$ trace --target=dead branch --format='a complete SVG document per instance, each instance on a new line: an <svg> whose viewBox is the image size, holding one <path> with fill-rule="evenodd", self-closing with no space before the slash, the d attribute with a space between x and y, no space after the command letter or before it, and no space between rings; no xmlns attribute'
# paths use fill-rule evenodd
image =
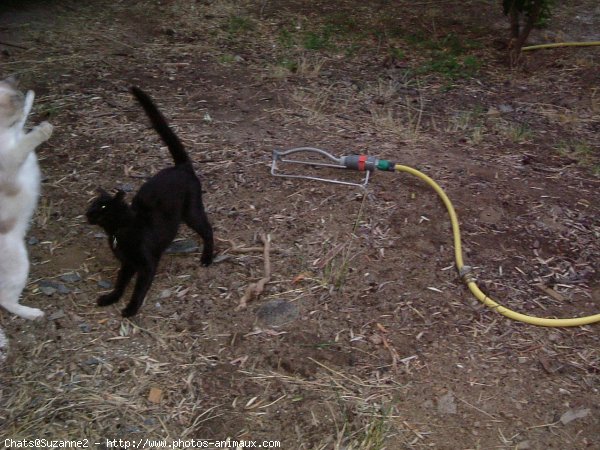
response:
<svg viewBox="0 0 600 450"><path fill-rule="evenodd" d="M239 254L259 252L260 251L264 251L264 247L250 247L238 246L233 240L229 239L217 239L223 242L227 242L230 244L230 248L229 248L224 251L231 253L239 253ZM270 252L276 252L280 251L280 249L270 247Z"/></svg>
<svg viewBox="0 0 600 450"><path fill-rule="evenodd" d="M16 48L25 50L29 50L29 48L15 44L9 43L10 42L0 41L0 45L2 45Z"/></svg>
<svg viewBox="0 0 600 450"><path fill-rule="evenodd" d="M271 239L270 235L261 234L261 239L264 245L263 249L264 267L264 277L257 282L249 285L241 299L239 304L236 308L236 311L242 310L247 308L247 303L261 294L264 290L265 285L270 281L271 276L270 253L270 247Z"/></svg>

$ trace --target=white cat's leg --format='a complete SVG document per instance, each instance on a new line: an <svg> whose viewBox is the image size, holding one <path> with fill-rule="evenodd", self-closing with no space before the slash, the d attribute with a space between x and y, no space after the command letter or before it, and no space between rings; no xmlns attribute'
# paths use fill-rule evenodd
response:
<svg viewBox="0 0 600 450"><path fill-rule="evenodd" d="M32 150L43 142L47 140L51 137L53 130L53 126L49 122L45 121L35 127L21 139L20 145L28 147L27 153Z"/></svg>
<svg viewBox="0 0 600 450"><path fill-rule="evenodd" d="M0 366L6 360L8 352L8 340L1 327L0 330Z"/></svg>
<svg viewBox="0 0 600 450"><path fill-rule="evenodd" d="M10 312L26 319L32 320L45 316L42 310L18 304L19 298L27 280L29 269L29 264L25 244L23 238L16 238L6 235L1 237L0 248L3 252L0 262L0 305Z"/></svg>
<svg viewBox="0 0 600 450"><path fill-rule="evenodd" d="M53 126L48 122L43 122L24 135L16 147L15 163L17 164L17 167L25 161L31 151L32 151L43 142L49 139L52 134Z"/></svg>

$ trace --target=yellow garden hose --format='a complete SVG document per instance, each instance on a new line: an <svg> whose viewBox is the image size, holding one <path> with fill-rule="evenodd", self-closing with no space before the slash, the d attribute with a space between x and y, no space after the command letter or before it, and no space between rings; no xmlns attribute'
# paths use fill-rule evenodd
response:
<svg viewBox="0 0 600 450"><path fill-rule="evenodd" d="M588 42L569 42L555 43L535 45L523 47L521 50L524 51L542 49L548 48L569 47L577 47L596 46L600 45L600 41L592 41Z"/></svg>
<svg viewBox="0 0 600 450"><path fill-rule="evenodd" d="M402 172L406 172L421 179L434 189L443 202L449 214L453 233L454 247L456 266L461 277L473 295L486 306L511 319L533 325L549 327L565 327L580 326L600 322L600 314L576 318L567 318L563 319L534 317L519 313L502 306L481 291L476 283L470 267L464 265L458 219L452 203L439 185L432 179L416 169L372 156L362 155L350 155L337 157L321 149L310 147L298 147L283 151L274 150L271 170L271 174L276 176L333 182L332 183L365 187L369 179L368 174L375 170ZM288 173L281 170L277 163L288 163L327 167L333 167L368 172L362 184L332 179ZM305 152L325 157L328 161L324 163L319 163L315 161L303 161L290 157L301 152Z"/></svg>
<svg viewBox="0 0 600 450"><path fill-rule="evenodd" d="M455 259L457 268L461 276L474 296L484 304L511 319L529 324L548 327L565 327L580 326L600 322L600 314L576 318L568 318L562 319L534 317L519 313L502 306L482 292L475 282L470 272L470 268L465 266L463 262L461 240L457 215L451 202L448 197L439 185L431 178L416 169L398 164L394 164L394 170L398 172L406 172L419 178L425 182L434 189L443 202L449 214L453 232Z"/></svg>

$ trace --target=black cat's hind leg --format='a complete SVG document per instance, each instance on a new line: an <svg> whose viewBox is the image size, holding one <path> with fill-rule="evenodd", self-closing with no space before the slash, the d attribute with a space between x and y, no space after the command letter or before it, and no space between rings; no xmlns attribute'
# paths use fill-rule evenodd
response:
<svg viewBox="0 0 600 450"><path fill-rule="evenodd" d="M201 261L202 265L206 266L210 265L213 259L214 247L213 229L204 210L201 200L192 202L191 203L187 210L184 218L186 225L198 233L202 238L204 242L203 251L201 257Z"/></svg>
<svg viewBox="0 0 600 450"><path fill-rule="evenodd" d="M126 307L122 311L122 317L132 317L138 312L153 281L156 271L156 264L148 263L142 269L138 270L138 273L133 293L131 299Z"/></svg>
<svg viewBox="0 0 600 450"><path fill-rule="evenodd" d="M110 293L100 296L97 301L97 306L107 306L116 303L120 299L124 292L127 285L135 273L133 266L127 264L123 264L119 270L116 281L114 289Z"/></svg>

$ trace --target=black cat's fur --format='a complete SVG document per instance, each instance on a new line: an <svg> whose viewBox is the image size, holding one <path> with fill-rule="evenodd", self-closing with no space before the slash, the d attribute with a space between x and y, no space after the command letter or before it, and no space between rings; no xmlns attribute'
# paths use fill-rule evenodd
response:
<svg viewBox="0 0 600 450"><path fill-rule="evenodd" d="M109 246L121 264L113 291L100 297L97 301L98 306L105 306L118 302L131 278L137 273L137 278L131 299L122 312L123 318L135 315L141 306L154 278L160 258L175 237L181 222L185 223L202 237L204 244L201 260L202 265L207 266L212 262L214 245L212 228L205 213L202 199L201 184L193 169L192 164L180 140L171 129L148 95L135 86L130 90L144 109L154 128L167 146L174 160L175 165L162 170L144 183L134 197L130 206L124 201L125 193L119 190L114 197L102 190L86 212L89 224L98 225L104 229L108 236Z"/></svg>

